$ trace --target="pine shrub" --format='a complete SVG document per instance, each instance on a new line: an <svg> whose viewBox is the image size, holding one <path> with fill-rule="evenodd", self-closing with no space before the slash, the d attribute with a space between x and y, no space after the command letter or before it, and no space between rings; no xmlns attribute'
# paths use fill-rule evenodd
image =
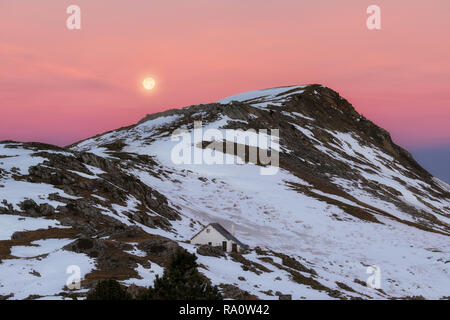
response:
<svg viewBox="0 0 450 320"><path fill-rule="evenodd" d="M216 286L212 286L209 282L198 270L197 257L193 254L188 253L186 250L179 250L172 258L169 267L165 269L162 277L157 276L153 286L149 288L141 298L144 300L222 300L223 298Z"/></svg>
<svg viewBox="0 0 450 320"><path fill-rule="evenodd" d="M131 300L131 296L126 292L116 280L100 280L94 290L88 293L87 300Z"/></svg>

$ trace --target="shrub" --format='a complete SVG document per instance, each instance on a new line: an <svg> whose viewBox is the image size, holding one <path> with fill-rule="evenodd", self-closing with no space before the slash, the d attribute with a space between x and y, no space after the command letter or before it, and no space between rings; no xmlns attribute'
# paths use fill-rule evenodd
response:
<svg viewBox="0 0 450 320"><path fill-rule="evenodd" d="M193 254L188 253L186 250L178 250L172 258L169 266L164 272L162 277L157 276L153 287L150 287L140 298L144 300L222 300L223 298L216 286L211 286L209 282L198 270L197 257Z"/></svg>
<svg viewBox="0 0 450 320"><path fill-rule="evenodd" d="M97 285L94 290L88 293L87 300L131 300L131 296L126 292L116 280L101 280Z"/></svg>

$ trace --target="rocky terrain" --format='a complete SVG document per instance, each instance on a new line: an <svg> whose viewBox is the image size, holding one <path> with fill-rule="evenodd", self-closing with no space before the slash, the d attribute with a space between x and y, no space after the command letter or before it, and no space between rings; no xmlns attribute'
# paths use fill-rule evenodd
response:
<svg viewBox="0 0 450 320"><path fill-rule="evenodd" d="M234 299L276 299L280 296L291 295L293 299L398 299L418 298L441 299L450 296L450 186L423 170L406 150L394 144L389 133L359 114L350 103L333 90L319 85L307 85L252 91L223 99L216 103L194 106L148 115L135 125L108 132L63 148L40 143L0 142L0 299L71 299L81 297L100 279L114 278L126 285L148 286L163 269L179 246L198 254L201 272L221 289L226 297ZM279 129L279 137L268 132L268 152L279 156L279 169L274 175L261 175L261 168L271 168L259 158L252 159L237 150L262 149L248 141L229 141L224 138L197 136L194 121L201 121L204 129L223 131ZM189 244L190 238L211 222L218 222L230 230L234 223L237 237L252 248L247 254L227 254ZM175 164L172 158L180 128L192 136L191 150L208 150L229 160L231 164ZM66 285L68 267L75 265L81 270L82 286L80 290L71 290ZM377 289L366 287L367 267L376 265L381 271L381 287ZM233 152L219 151L218 146L231 144L237 148Z"/></svg>

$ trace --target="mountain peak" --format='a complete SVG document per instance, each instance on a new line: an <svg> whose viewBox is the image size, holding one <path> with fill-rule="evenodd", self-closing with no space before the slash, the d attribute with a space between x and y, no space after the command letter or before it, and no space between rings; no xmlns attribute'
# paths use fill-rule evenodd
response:
<svg viewBox="0 0 450 320"><path fill-rule="evenodd" d="M274 103L278 103L289 97L290 95L303 93L305 88L310 85L298 85L296 86L287 86L258 90L244 92L224 98L218 101L218 103L227 104L235 101L238 102L244 102L254 104L261 104L273 102Z"/></svg>

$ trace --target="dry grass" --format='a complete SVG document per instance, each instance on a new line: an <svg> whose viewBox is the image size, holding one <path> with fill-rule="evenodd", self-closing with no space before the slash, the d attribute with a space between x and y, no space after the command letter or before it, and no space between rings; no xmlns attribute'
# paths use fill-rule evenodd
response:
<svg viewBox="0 0 450 320"><path fill-rule="evenodd" d="M48 229L42 229L31 231L16 232L13 236L14 236L15 240L6 240L0 241L0 261L4 259L10 259L15 258L11 254L11 248L14 246L31 246L31 242L39 240L52 239L75 239L79 233L79 231L75 229L71 228L50 228Z"/></svg>

